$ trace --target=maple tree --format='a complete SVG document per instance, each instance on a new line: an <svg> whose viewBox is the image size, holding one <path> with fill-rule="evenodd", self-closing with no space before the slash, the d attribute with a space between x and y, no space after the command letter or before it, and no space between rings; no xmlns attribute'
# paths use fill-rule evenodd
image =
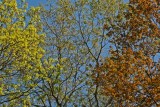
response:
<svg viewBox="0 0 160 107"><path fill-rule="evenodd" d="M99 83L103 92L104 93L111 98L113 107L114 106L159 106L160 104L160 78L159 80L160 75L159 70L160 72L160 63L158 57L156 57L160 51L159 52L160 47L160 43L159 18L159 9L158 1L154 0L130 0L128 5L128 9L124 10L125 17L114 23L112 28L109 32L111 38L112 38L110 42L113 44L110 48L110 57L107 57L103 64L94 70L100 75L98 79L94 79L95 83ZM93 74L93 78L95 77ZM119 14L118 17L119 19Z"/></svg>
<svg viewBox="0 0 160 107"><path fill-rule="evenodd" d="M41 59L44 53L44 50L41 45L44 43L44 35L40 34L36 27L35 28L34 20L37 20L36 14L34 17L30 17L30 21L33 23L27 23L25 19L26 17L26 6L22 1L23 6L19 7L16 1L17 0L4 0L0 1L0 104L4 104L7 103L7 106L18 106L22 104L25 106L29 105L30 103L29 91L38 83L33 82L33 79L35 79L35 74L38 73L41 68ZM37 7L34 11L38 11Z"/></svg>

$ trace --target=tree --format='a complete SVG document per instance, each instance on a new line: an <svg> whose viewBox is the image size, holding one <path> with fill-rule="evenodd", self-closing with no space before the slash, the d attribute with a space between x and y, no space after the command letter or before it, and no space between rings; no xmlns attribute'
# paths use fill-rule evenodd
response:
<svg viewBox="0 0 160 107"><path fill-rule="evenodd" d="M157 0L130 0L128 5L128 9L124 13L126 17L121 19L117 22L114 22L111 32L111 38L112 38L110 42L113 44L110 49L110 57L106 58L102 66L96 68L95 71L99 73L99 78L95 79L95 83L101 84L102 93L106 94L106 96L110 96L112 100L114 106L160 106L160 81L159 77L160 75L159 70L160 72L160 67L157 55L159 52L160 41L159 28L159 6ZM95 78L95 76L92 77Z"/></svg>
<svg viewBox="0 0 160 107"><path fill-rule="evenodd" d="M5 102L7 106L16 106L23 105L23 106L27 105L29 106L30 99L29 92L38 84L33 81L37 78L36 75L42 67L41 60L42 57L44 53L44 49L42 48L44 41L44 35L40 34L40 31L35 27L36 25L33 21L38 19L37 15L34 15L34 17L27 18L28 20L29 18L28 23L27 23L26 16L26 6L22 1L22 6L18 6L16 0L4 0L0 1L0 104L5 104ZM35 10L33 11L38 11L38 8L34 8Z"/></svg>
<svg viewBox="0 0 160 107"><path fill-rule="evenodd" d="M127 7L122 0L55 0L48 0L47 4L40 7L32 7L26 11L26 5L23 0L17 4L16 0L1 0L0 5L0 71L0 104L7 106L38 106L50 107L57 106L61 107L70 106L104 107L111 106L159 106L160 93L159 91L160 85L159 73L160 67L157 56L160 47L159 30L159 4L157 0L130 0L130 1Z"/></svg>
<svg viewBox="0 0 160 107"><path fill-rule="evenodd" d="M46 53L45 57L46 61L44 61L45 73L40 74L43 82L37 86L33 99L37 100L32 104L34 105L39 102L38 106L52 106L54 105L63 107L64 106L83 106L83 105L92 107L105 106L108 100L109 99L99 94L99 88L98 84L94 85L91 76L93 72L92 71L94 66L99 66L104 56L108 56L101 53L107 52L108 44L108 38L105 34L109 28L107 28L109 22L113 20L116 16L116 12L121 12L125 6L121 0L99 0L101 1L93 0L92 1L86 0L74 0L76 1L68 0L59 0L57 1L51 1L46 4L41 10L41 21L43 25L44 29L43 29L46 34Z"/></svg>

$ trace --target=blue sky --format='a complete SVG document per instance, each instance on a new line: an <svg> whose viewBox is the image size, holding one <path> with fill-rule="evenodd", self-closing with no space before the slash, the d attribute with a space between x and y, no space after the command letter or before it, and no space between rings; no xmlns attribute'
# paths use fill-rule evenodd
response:
<svg viewBox="0 0 160 107"><path fill-rule="evenodd" d="M37 6L41 3L44 4L48 1L46 0L26 0L26 2L27 2L29 7L32 6ZM123 1L128 2L130 0L125 0Z"/></svg>
<svg viewBox="0 0 160 107"><path fill-rule="evenodd" d="M29 7L32 6L37 6L41 3L44 4L48 1L46 0L26 0L26 2L27 2Z"/></svg>

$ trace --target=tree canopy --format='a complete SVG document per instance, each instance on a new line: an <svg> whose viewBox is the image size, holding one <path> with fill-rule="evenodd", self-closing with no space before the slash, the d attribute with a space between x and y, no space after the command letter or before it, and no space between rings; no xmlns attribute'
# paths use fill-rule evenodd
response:
<svg viewBox="0 0 160 107"><path fill-rule="evenodd" d="M48 0L46 4L42 4L37 7L27 7L28 4L23 0L0 0L0 106L9 107L135 107L156 107L160 106L160 21L160 9L158 0L130 0L127 3L122 0Z"/></svg>

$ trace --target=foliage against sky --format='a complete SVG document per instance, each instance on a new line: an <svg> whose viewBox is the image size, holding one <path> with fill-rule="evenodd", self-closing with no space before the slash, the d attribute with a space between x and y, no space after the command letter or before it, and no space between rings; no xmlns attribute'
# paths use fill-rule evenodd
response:
<svg viewBox="0 0 160 107"><path fill-rule="evenodd" d="M110 52L110 57L106 58L105 62L102 66L97 68L96 71L100 74L100 78L95 81L102 85L103 94L104 93L112 98L115 103L115 106L142 106L149 107L154 106L158 107L160 104L160 78L159 80L160 74L160 60L155 59L155 57L160 51L160 43L159 20L159 8L158 1L154 0L130 0L129 4L129 8L127 12L125 12L125 18L124 16L125 21L121 25L122 21L117 23L116 24L113 30L112 38L111 42L115 44L115 48L111 47ZM118 30L115 28L120 25Z"/></svg>
<svg viewBox="0 0 160 107"><path fill-rule="evenodd" d="M20 1L12 0L0 0L0 85L0 105L5 106L18 107L16 106L28 107L33 106L42 107L73 107L95 107L140 106L152 106L154 105L158 107L160 96L159 64L157 56L160 50L159 27L159 2L155 0L130 0L128 4L125 3L121 0L49 0L48 2L37 7L31 7L27 8L27 4L24 0Z"/></svg>

